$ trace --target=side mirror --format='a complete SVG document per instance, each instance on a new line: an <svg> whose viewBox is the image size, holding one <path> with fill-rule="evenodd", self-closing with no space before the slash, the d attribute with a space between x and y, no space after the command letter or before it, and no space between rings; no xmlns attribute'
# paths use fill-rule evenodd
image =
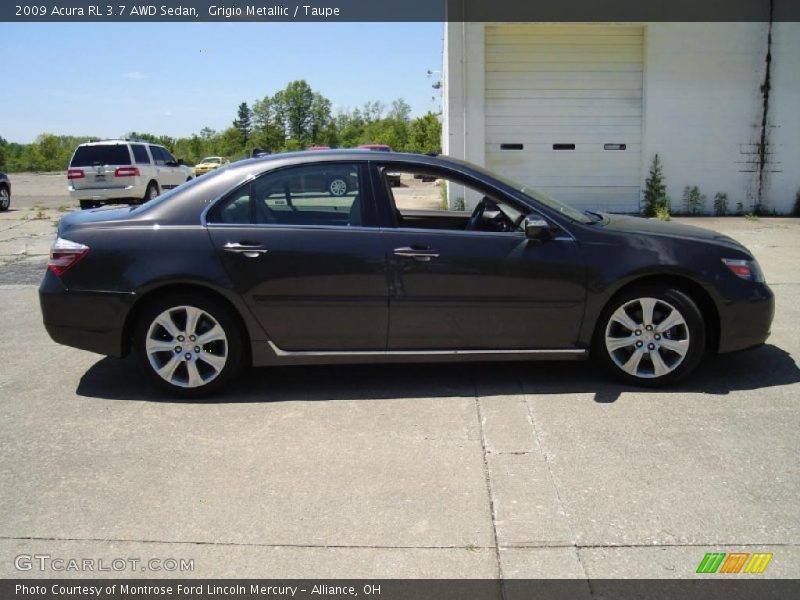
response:
<svg viewBox="0 0 800 600"><path fill-rule="evenodd" d="M184 159L178 159L177 162L177 164L181 166L185 165L185 163Z"/></svg>
<svg viewBox="0 0 800 600"><path fill-rule="evenodd" d="M552 237L552 232L550 224L546 220L536 217L526 217L524 221L524 229L527 238L535 241L544 242Z"/></svg>

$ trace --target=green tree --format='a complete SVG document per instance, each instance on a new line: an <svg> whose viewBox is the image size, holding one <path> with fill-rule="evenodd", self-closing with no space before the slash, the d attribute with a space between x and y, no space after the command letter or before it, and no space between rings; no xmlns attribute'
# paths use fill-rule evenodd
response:
<svg viewBox="0 0 800 600"><path fill-rule="evenodd" d="M361 113L364 120L368 123L379 120L383 117L383 113L385 109L384 105L379 101L368 101L363 106Z"/></svg>
<svg viewBox="0 0 800 600"><path fill-rule="evenodd" d="M245 101L238 106L237 118L233 121L233 125L241 134L243 141L243 146L247 143L250 138L252 127L252 112Z"/></svg>
<svg viewBox="0 0 800 600"><path fill-rule="evenodd" d="M312 100L310 109L309 128L308 134L309 140L312 144L321 144L330 145L331 101L315 91L312 95Z"/></svg>
<svg viewBox="0 0 800 600"><path fill-rule="evenodd" d="M244 150L245 144L241 130L235 127L231 127L217 135L214 139L214 150L213 154L218 154L233 159L244 157L245 153Z"/></svg>
<svg viewBox="0 0 800 600"><path fill-rule="evenodd" d="M409 138L407 150L420 153L441 153L441 136L442 128L439 116L429 111L426 115L417 118L411 121L409 128Z"/></svg>
<svg viewBox="0 0 800 600"><path fill-rule="evenodd" d="M283 100L283 92L279 92L271 97L265 97L253 104L253 145L262 149L272 151L279 151L283 149L286 137L285 118L285 104Z"/></svg>
<svg viewBox="0 0 800 600"><path fill-rule="evenodd" d="M728 211L728 197L727 193L721 192L717 192L714 197L714 214L720 216L727 215Z"/></svg>
<svg viewBox="0 0 800 600"><path fill-rule="evenodd" d="M365 121L359 108L350 112L342 110L339 111L333 120L333 126L338 136L337 145L340 147L348 148L356 146L361 142L365 126Z"/></svg>
<svg viewBox="0 0 800 600"><path fill-rule="evenodd" d="M655 216L659 208L663 207L666 202L666 187L664 180L662 164L658 155L655 153L645 185L642 212L644 216L649 217Z"/></svg>
<svg viewBox="0 0 800 600"><path fill-rule="evenodd" d="M286 128L292 142L291 147L306 147L311 141L312 110L314 103L314 94L311 88L305 80L298 80L289 83L284 91L283 101L285 105Z"/></svg>
<svg viewBox="0 0 800 600"><path fill-rule="evenodd" d="M160 143L159 138L160 137L153 134L145 133L134 132L130 132L124 135L125 138L134 139L145 141L153 143Z"/></svg>
<svg viewBox="0 0 800 600"><path fill-rule="evenodd" d="M697 186L685 186L683 193L683 202L685 212L692 215L696 215L705 212L705 206L706 196L702 194Z"/></svg>

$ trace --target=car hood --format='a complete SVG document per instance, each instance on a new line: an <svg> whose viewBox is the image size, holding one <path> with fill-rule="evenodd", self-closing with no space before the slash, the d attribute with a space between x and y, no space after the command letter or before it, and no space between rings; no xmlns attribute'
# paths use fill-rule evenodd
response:
<svg viewBox="0 0 800 600"><path fill-rule="evenodd" d="M604 229L626 233L650 235L657 235L680 239L699 241L735 248L749 253L743 244L730 237L711 230L695 226L633 216L610 214L603 214L607 221L604 225Z"/></svg>

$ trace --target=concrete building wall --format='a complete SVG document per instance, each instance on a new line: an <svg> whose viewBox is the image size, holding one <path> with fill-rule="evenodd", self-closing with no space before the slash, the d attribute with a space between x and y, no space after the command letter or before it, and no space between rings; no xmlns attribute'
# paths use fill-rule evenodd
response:
<svg viewBox="0 0 800 600"><path fill-rule="evenodd" d="M707 197L706 206L710 212L715 192L727 192L729 209L734 210L739 202L747 212L759 201L768 210L789 213L800 185L800 23L775 23L772 28L769 101L767 105L766 150L762 166L760 147L764 101L762 86L766 77L769 23L649 23L644 25L643 101L641 163L641 186L647 176L650 162L656 151L661 156L673 208L680 209L683 186L697 185ZM443 146L445 153L485 165L486 118L485 113L485 26L481 24L447 23L445 41Z"/></svg>
<svg viewBox="0 0 800 600"><path fill-rule="evenodd" d="M800 191L800 23L775 23L773 27L773 32L770 106L769 111L769 146L774 152L773 171L767 174L766 184L768 207L774 207L780 212L788 212L793 208L797 195Z"/></svg>

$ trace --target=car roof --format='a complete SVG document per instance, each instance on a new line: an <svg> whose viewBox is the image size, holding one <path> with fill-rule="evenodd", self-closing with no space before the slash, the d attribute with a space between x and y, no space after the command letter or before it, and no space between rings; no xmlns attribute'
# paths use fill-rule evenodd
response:
<svg viewBox="0 0 800 600"><path fill-rule="evenodd" d="M79 144L79 146L100 145L115 145L135 143L142 144L148 144L158 146L162 146L164 145L154 142L150 142L145 140L133 139L109 139L105 140L93 140Z"/></svg>
<svg viewBox="0 0 800 600"><path fill-rule="evenodd" d="M244 159L233 164L232 168L250 169L262 167L262 169L288 165L321 162L339 162L351 160L358 161L372 161L406 163L410 165L431 166L455 166L460 167L469 166L460 161L445 156L398 152L385 152L377 153L368 149L355 148L357 149L333 149L322 152L318 151L302 151L281 153Z"/></svg>

